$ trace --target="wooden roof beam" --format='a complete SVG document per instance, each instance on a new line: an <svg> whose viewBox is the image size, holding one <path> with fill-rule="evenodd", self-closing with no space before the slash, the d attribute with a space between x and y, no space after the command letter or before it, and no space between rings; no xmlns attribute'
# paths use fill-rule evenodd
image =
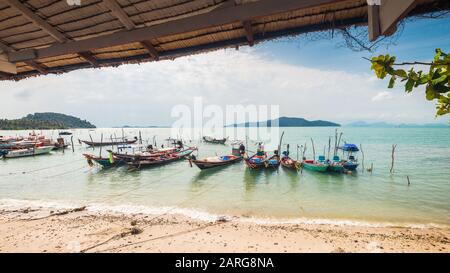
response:
<svg viewBox="0 0 450 273"><path fill-rule="evenodd" d="M27 60L23 62L25 63L34 69L44 74L47 74L47 67L43 65L39 64L32 60ZM16 52L16 50L5 43L4 42L0 42L0 48L3 52L7 53L12 52ZM15 68L15 72L9 71L5 71L1 69L0 70L0 71L7 72L12 74L16 74L17 73L16 68L16 64L12 64ZM0 57L0 66L1 64L1 55Z"/></svg>
<svg viewBox="0 0 450 273"><path fill-rule="evenodd" d="M17 69L16 64L10 62L9 63L7 54L3 53L0 52L0 72L8 73L13 74L17 74Z"/></svg>
<svg viewBox="0 0 450 273"><path fill-rule="evenodd" d="M252 25L251 21L245 21L244 20L243 25L246 35L249 46L253 46L254 44L254 36L253 32Z"/></svg>
<svg viewBox="0 0 450 273"><path fill-rule="evenodd" d="M62 44L55 44L45 48L35 49L35 54L37 58L52 57L66 54L77 53L81 51L89 51L94 49L114 46L143 41L149 41L156 38L179 34L232 23L240 22L257 18L281 13L293 10L316 7L332 3L340 2L344 0L262 0L243 4L216 9L206 13L167 22L156 25L128 30L77 41L72 41ZM9 58L10 62L24 61L32 54L29 49L18 52L10 53Z"/></svg>
<svg viewBox="0 0 450 273"><path fill-rule="evenodd" d="M32 11L19 1L17 0L2 0L5 2L10 6L16 9L17 10L24 16L32 22L50 35L59 42L62 43L66 42L68 40L65 36L52 26Z"/></svg>
<svg viewBox="0 0 450 273"><path fill-rule="evenodd" d="M47 74L47 67L32 60L27 60L29 61L25 61L25 63L33 68L43 74Z"/></svg>
<svg viewBox="0 0 450 273"><path fill-rule="evenodd" d="M103 2L108 8L115 17L129 30L136 28L136 26L132 20L129 17L116 0L103 0Z"/></svg>
<svg viewBox="0 0 450 273"><path fill-rule="evenodd" d="M127 30L131 30L136 28L136 26L116 0L103 0L103 2L110 10L113 15L124 25ZM143 47L148 51L151 58L155 60L159 60L159 55L157 50L156 49L149 40L145 40L140 42Z"/></svg>
<svg viewBox="0 0 450 273"><path fill-rule="evenodd" d="M28 19L34 24L39 27L50 35L56 40L61 43L64 43L70 40L59 31L33 12L18 0L4 0L7 4L16 9L24 16ZM94 66L98 66L98 63L93 55L89 52L83 52L78 54ZM41 72L45 70L42 66L34 62L28 65L31 65L36 69Z"/></svg>
<svg viewBox="0 0 450 273"><path fill-rule="evenodd" d="M152 45L150 41L142 41L141 43L148 52L152 59L157 60L159 60L159 54L155 47Z"/></svg>
<svg viewBox="0 0 450 273"><path fill-rule="evenodd" d="M78 52L79 57L80 56L84 59L90 63L95 67L98 67L99 65L99 64L98 60L94 57L92 53L88 51L84 51L86 52Z"/></svg>
<svg viewBox="0 0 450 273"><path fill-rule="evenodd" d="M404 0L400 1L396 0L367 0L368 8L368 16L369 38L370 41L375 41L380 35L389 36L395 33L397 27L397 23L406 16L418 4L419 0Z"/></svg>

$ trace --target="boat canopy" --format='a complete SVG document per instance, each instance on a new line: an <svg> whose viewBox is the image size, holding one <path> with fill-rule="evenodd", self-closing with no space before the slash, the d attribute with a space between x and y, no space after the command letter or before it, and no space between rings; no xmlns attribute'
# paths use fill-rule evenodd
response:
<svg viewBox="0 0 450 273"><path fill-rule="evenodd" d="M345 151L352 152L357 152L359 151L359 147L358 149L357 145L353 144L345 143L347 144L343 144L345 145L339 148L343 150Z"/></svg>

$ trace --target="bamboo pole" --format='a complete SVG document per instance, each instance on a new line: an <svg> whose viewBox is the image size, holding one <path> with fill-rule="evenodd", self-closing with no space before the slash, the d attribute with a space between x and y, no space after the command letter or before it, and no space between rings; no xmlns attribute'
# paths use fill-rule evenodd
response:
<svg viewBox="0 0 450 273"><path fill-rule="evenodd" d="M362 144L360 144L360 149L362 156L362 171L364 172L365 169L364 162L365 157L364 152L362 146Z"/></svg>
<svg viewBox="0 0 450 273"><path fill-rule="evenodd" d="M395 157L394 159L395 150L397 146L397 144L393 144L392 146L392 150L391 159L392 159L391 164L390 173L393 173L394 171L394 163Z"/></svg>
<svg viewBox="0 0 450 273"><path fill-rule="evenodd" d="M313 161L317 160L315 158L315 148L313 139L311 138L312 147L313 151Z"/></svg>
<svg viewBox="0 0 450 273"><path fill-rule="evenodd" d="M74 148L73 135L71 136L71 140L72 152L74 152Z"/></svg>
<svg viewBox="0 0 450 273"><path fill-rule="evenodd" d="M102 149L103 137L103 133L101 133L101 140L100 144L101 142L100 148L100 152L99 156L101 157Z"/></svg>
<svg viewBox="0 0 450 273"><path fill-rule="evenodd" d="M92 134L89 134L92 144L93 144L93 139L91 135ZM93 145L92 146L93 151L95 148L95 146Z"/></svg>
<svg viewBox="0 0 450 273"><path fill-rule="evenodd" d="M328 159L330 159L330 155L331 145L331 137L329 137L328 150Z"/></svg>

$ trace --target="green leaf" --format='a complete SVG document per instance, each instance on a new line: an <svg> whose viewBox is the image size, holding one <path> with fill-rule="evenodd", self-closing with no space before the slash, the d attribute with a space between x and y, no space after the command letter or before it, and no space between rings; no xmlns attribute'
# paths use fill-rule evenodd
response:
<svg viewBox="0 0 450 273"><path fill-rule="evenodd" d="M408 93L410 93L413 89L415 83L412 79L408 79L408 80L405 85L405 91Z"/></svg>
<svg viewBox="0 0 450 273"><path fill-rule="evenodd" d="M399 70L395 70L394 73L396 75L400 77L405 78L407 77L407 75L406 71L402 69L397 69Z"/></svg>
<svg viewBox="0 0 450 273"><path fill-rule="evenodd" d="M435 92L432 86L430 85L428 85L426 89L426 99L431 101L432 100L435 98Z"/></svg>
<svg viewBox="0 0 450 273"><path fill-rule="evenodd" d="M389 82L388 88L393 88L396 80L396 77L394 76L392 76Z"/></svg>
<svg viewBox="0 0 450 273"><path fill-rule="evenodd" d="M435 85L436 85L446 80L447 79L447 75L443 75L438 78L433 80L432 79L432 84Z"/></svg>

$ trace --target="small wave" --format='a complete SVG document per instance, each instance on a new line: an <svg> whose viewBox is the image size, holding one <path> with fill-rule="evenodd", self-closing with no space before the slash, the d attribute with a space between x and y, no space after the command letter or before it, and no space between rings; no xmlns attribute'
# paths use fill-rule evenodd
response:
<svg viewBox="0 0 450 273"><path fill-rule="evenodd" d="M191 208L185 208L166 206L158 207L154 207L142 205L133 205L129 204L115 205L100 203L91 203L86 206L86 210L93 213L103 214L140 215L179 215L187 217L191 219L209 222L218 220L219 218L246 223L251 223L261 225L325 225L344 226L367 227L402 227L422 229L429 228L449 228L449 226L440 224L432 223L420 224L422 223L404 223L382 222L376 222L353 220L317 218L308 218L304 217L300 218L251 217L246 217L238 215L230 215L216 214ZM25 208L40 209L70 209L86 205L81 203L57 201L34 200L0 199L0 209L7 210L13 210Z"/></svg>

